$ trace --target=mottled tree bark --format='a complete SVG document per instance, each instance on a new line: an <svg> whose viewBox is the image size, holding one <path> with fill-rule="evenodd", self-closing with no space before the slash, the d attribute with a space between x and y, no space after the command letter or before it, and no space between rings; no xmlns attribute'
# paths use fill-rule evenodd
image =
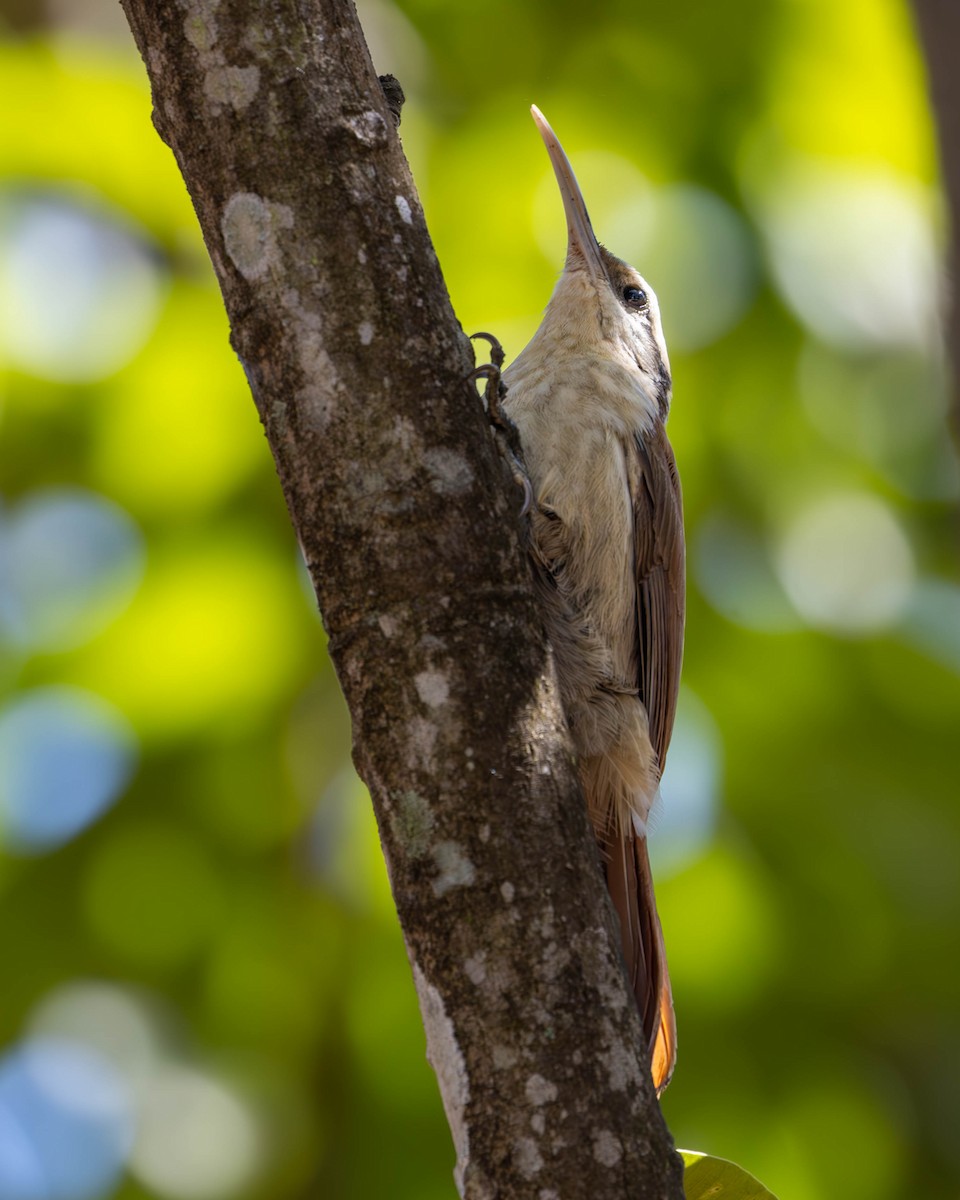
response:
<svg viewBox="0 0 960 1200"><path fill-rule="evenodd" d="M913 0L926 58L930 92L938 129L942 173L949 206L951 240L948 264L951 292L946 331L948 348L953 364L953 416L955 433L960 437L960 72L957 67L960 50L960 6L956 0Z"/></svg>
<svg viewBox="0 0 960 1200"><path fill-rule="evenodd" d="M622 971L613 921L577 783L551 662L534 605L521 547L521 494L498 455L469 375L472 351L453 314L412 181L350 0L123 0L152 82L157 130L174 151L194 203L230 317L233 344L245 367L316 590L353 723L355 763L371 791L436 1072L456 1147L458 1185L465 1196L567 1200L682 1197L681 1169L652 1093L637 1014Z"/></svg>

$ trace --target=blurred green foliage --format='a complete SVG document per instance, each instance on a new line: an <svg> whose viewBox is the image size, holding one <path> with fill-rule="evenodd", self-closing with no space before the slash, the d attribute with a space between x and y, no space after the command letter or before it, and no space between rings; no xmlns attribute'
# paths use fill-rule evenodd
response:
<svg viewBox="0 0 960 1200"><path fill-rule="evenodd" d="M409 96L401 130L456 309L466 329L495 329L511 356L530 338L561 264L564 226L548 163L526 109L535 100L557 129L579 174L599 236L648 276L660 295L676 386L670 428L684 482L690 569L685 689L654 854L680 1027L680 1064L663 1106L678 1143L739 1161L785 1200L953 1198L960 1166L960 816L956 741L960 709L960 605L954 536L960 473L946 430L943 373L935 323L943 218L922 65L903 0L735 0L723 5L485 3L367 0L360 8L378 69L399 75ZM13 23L0 46L0 911L0 1192L31 1197L450 1197L452 1156L365 793L349 767L349 729L256 413L229 345L219 297L174 160L151 129L146 76L113 6L91 0L25 18L23 5L0 6ZM71 1155L54 1105L57 1094L88 1122Z"/></svg>

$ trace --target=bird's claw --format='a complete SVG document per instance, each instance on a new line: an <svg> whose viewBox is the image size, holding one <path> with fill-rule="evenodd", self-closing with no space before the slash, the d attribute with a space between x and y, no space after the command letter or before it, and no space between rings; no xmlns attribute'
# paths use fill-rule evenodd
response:
<svg viewBox="0 0 960 1200"><path fill-rule="evenodd" d="M470 375L473 380L485 379L487 382L484 391L484 397L491 420L502 429L507 419L502 412L501 403L506 393L506 388L502 381L501 370L505 357L503 349L498 339L490 333L479 332L469 336L473 339L485 339L491 344L490 362L477 367Z"/></svg>
<svg viewBox="0 0 960 1200"><path fill-rule="evenodd" d="M491 363L499 370L502 366L505 358L505 354L501 344L495 335L485 332L478 332L470 336L470 340L483 339L489 341L491 348Z"/></svg>
<svg viewBox="0 0 960 1200"><path fill-rule="evenodd" d="M472 340L480 338L489 342L491 347L490 362L479 366L470 372L469 378L473 381L486 380L483 396L488 415L506 457L516 484L523 489L524 498L520 516L525 516L532 506L533 490L524 464L519 432L516 426L503 410L502 402L506 395L506 387L502 380L501 371L505 356L502 346L495 336L485 331L470 335Z"/></svg>
<svg viewBox="0 0 960 1200"><path fill-rule="evenodd" d="M501 345L494 335L484 332L479 332L471 335L471 340L479 338L487 340L491 347L490 362L477 366L468 376L472 381L486 380L483 396L491 423L504 435L510 448L517 457L521 456L519 435L515 425L502 409L502 402L506 395L506 387L502 380L501 369L505 356Z"/></svg>
<svg viewBox="0 0 960 1200"><path fill-rule="evenodd" d="M523 502L520 512L520 518L524 517L530 512L533 501L533 488L529 477L522 463L516 457L512 457L513 478L515 483L523 489Z"/></svg>

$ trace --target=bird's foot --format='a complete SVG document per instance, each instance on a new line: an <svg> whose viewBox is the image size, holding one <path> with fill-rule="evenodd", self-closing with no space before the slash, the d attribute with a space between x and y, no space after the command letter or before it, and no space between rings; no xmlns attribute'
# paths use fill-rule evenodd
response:
<svg viewBox="0 0 960 1200"><path fill-rule="evenodd" d="M469 336L471 340L483 339L491 343L490 362L476 367L471 373L470 378L475 381L486 380L483 396L491 422L502 429L512 424L502 411L502 401L506 394L506 387L502 380L501 371L505 356L502 346L494 335L484 332L479 332Z"/></svg>
<svg viewBox="0 0 960 1200"><path fill-rule="evenodd" d="M468 377L475 382L486 380L482 396L496 438L517 485L523 489L524 499L521 516L526 515L532 505L533 491L524 462L518 428L503 410L502 403L507 391L502 379L501 370L505 355L499 340L491 333L479 332L471 335L471 340L480 338L489 342L491 347L490 362L476 367Z"/></svg>

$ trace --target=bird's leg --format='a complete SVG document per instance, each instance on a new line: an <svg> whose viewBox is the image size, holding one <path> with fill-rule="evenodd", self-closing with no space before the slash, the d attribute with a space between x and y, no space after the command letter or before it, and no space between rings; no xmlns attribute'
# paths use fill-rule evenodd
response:
<svg viewBox="0 0 960 1200"><path fill-rule="evenodd" d="M521 515L525 515L530 509L533 498L533 491L523 458L523 452L517 427L502 409L502 401L506 394L506 387L502 380L501 369L505 355L499 340L491 333L479 332L471 335L471 340L481 338L488 341L491 347L490 362L476 367L468 376L472 381L486 380L483 396L488 414L496 438L507 461L517 485L523 488L524 500Z"/></svg>

